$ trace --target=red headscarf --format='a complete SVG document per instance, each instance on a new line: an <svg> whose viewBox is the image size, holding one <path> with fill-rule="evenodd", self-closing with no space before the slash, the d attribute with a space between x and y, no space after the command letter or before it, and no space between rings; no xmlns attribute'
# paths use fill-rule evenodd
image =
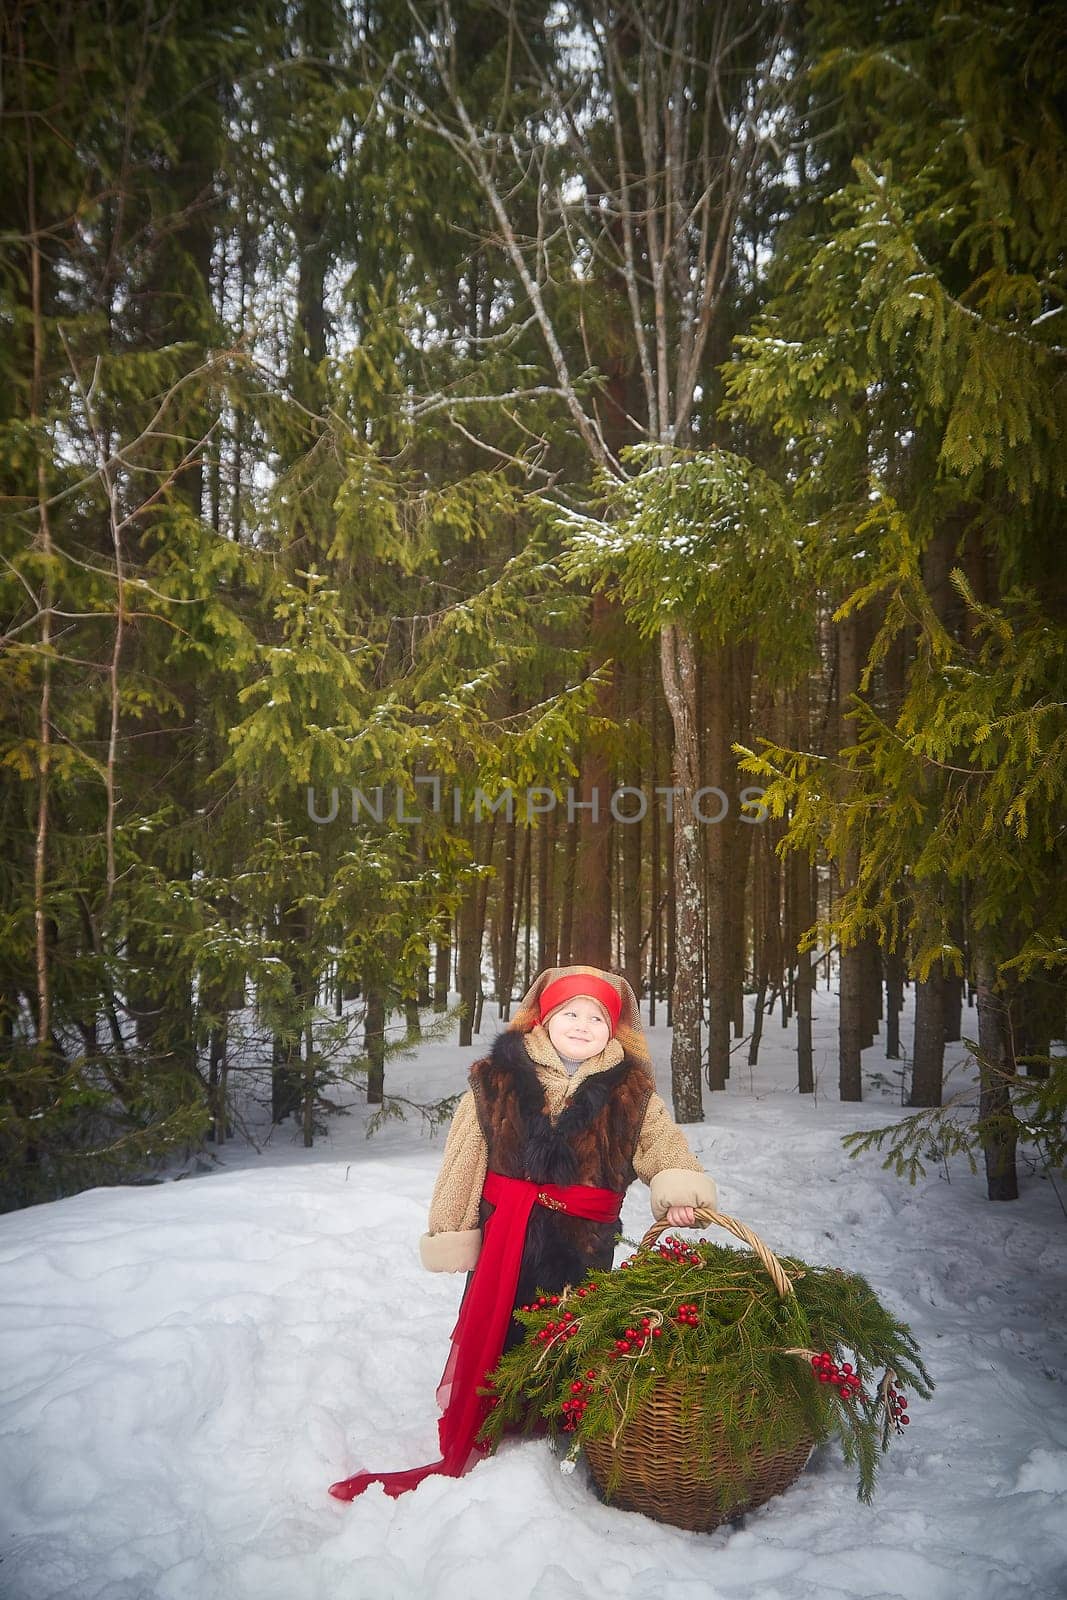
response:
<svg viewBox="0 0 1067 1600"><path fill-rule="evenodd" d="M599 1003L608 1014L612 1036L617 1028L622 1007L622 997L619 991L608 982L599 977L577 973L557 978L542 990L538 1000L540 1020L543 1024L551 1012L569 1000L579 996L591 999Z"/></svg>

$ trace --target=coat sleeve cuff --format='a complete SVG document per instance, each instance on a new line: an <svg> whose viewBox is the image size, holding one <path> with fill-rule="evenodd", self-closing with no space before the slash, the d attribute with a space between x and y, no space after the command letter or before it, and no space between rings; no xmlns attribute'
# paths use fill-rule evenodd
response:
<svg viewBox="0 0 1067 1600"><path fill-rule="evenodd" d="M661 1221L671 1206L704 1206L717 1209L717 1188L715 1182L703 1172L679 1168L664 1168L652 1178L650 1185L650 1202L652 1211L657 1221Z"/></svg>
<svg viewBox="0 0 1067 1600"><path fill-rule="evenodd" d="M432 1235L427 1233L420 1237L420 1258L423 1266L428 1270L438 1272L461 1272L473 1270L479 1256L481 1245L481 1228L468 1230L448 1231Z"/></svg>

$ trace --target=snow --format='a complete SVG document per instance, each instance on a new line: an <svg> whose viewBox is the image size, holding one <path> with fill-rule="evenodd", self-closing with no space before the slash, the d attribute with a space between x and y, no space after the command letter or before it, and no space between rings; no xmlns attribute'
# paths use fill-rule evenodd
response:
<svg viewBox="0 0 1067 1600"><path fill-rule="evenodd" d="M1067 1363L1064 1359L1065 1220L1051 1182L1025 1167L1021 1201L992 1206L964 1163L932 1168L914 1189L882 1170L877 1155L849 1160L839 1135L900 1117L898 1068L877 1045L864 1053L867 1101L843 1106L835 1096L834 997L819 988L815 1027L816 1097L795 1094L791 1033L767 1017L759 1067L749 1070L739 1050L727 1093L705 1096L706 1121L686 1131L720 1188L720 1203L780 1250L861 1271L917 1335L938 1387L884 1460L873 1506L863 1507L836 1444L822 1447L796 1485L737 1528L697 1535L599 1504L583 1466L565 1477L546 1440L510 1439L462 1480L433 1478L394 1502L377 1485L350 1505L329 1498L327 1484L357 1469L414 1466L437 1456L434 1393L464 1280L422 1271L416 1250L445 1135L426 1136L415 1118L363 1138L368 1109L358 1103L308 1152L287 1124L261 1153L226 1145L219 1171L178 1182L103 1188L0 1217L0 1348L6 1373L0 1463L0 1589L6 1600L409 1600L825 1600L825 1596L918 1600L1038 1600L1067 1593ZM474 1052L432 1042L387 1067L390 1088L422 1101L460 1089ZM635 1183L622 1216L634 1241L649 1223L647 1189ZM669 1034L651 1031L661 1089L669 1095Z"/></svg>

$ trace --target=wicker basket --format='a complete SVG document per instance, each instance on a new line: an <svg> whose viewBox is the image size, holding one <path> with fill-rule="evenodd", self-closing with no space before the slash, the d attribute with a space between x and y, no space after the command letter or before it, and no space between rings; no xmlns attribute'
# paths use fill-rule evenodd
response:
<svg viewBox="0 0 1067 1600"><path fill-rule="evenodd" d="M700 1445L705 1402L687 1378L675 1374L660 1381L613 1442L611 1436L584 1441L583 1447L600 1497L606 1502L692 1531L711 1532L723 1523L760 1506L790 1486L804 1469L815 1443L810 1436L787 1442L782 1448L765 1452L754 1439L741 1499L722 1505L728 1480L726 1463ZM709 1209L696 1210L697 1226L716 1222L750 1245L763 1262L781 1295L794 1292L784 1269L766 1245L739 1221ZM662 1222L648 1229L639 1248L648 1249L669 1225ZM606 1488L614 1469L620 1480L610 1494Z"/></svg>

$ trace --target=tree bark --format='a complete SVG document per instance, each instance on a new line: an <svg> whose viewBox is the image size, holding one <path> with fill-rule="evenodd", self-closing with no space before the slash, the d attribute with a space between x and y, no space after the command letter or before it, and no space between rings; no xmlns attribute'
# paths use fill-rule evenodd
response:
<svg viewBox="0 0 1067 1600"><path fill-rule="evenodd" d="M585 741L581 756L580 795L577 811L579 832L572 937L576 960L610 970L612 963L611 881L614 834L609 802L612 790L612 774L605 750L593 739ZM596 594L592 605L590 666L600 665L608 653L605 637L609 624L611 603L603 594ZM609 718L615 715L614 684L606 683L597 690L595 716Z"/></svg>
<svg viewBox="0 0 1067 1600"><path fill-rule="evenodd" d="M621 839L621 860L619 910L623 947L622 971L639 999L642 994L642 893L643 865L642 848L646 833L645 821L636 815L635 819L617 824ZM641 678L639 668L628 667L620 673L620 687L625 695L624 714L638 720L641 710L639 695ZM646 775L639 768L623 775L624 781L647 795L647 789L642 785ZM620 805L620 814L629 816L631 811L637 812L635 797L627 796L628 806ZM653 803L659 799L653 795Z"/></svg>
<svg viewBox="0 0 1067 1600"><path fill-rule="evenodd" d="M502 847L504 856L496 921L496 937L493 942L498 1016L502 1020L507 1014L507 1007L510 999L514 972L514 942L516 875L516 822L513 816L505 819Z"/></svg>
<svg viewBox="0 0 1067 1600"><path fill-rule="evenodd" d="M795 1009L797 1028L797 1050L798 1092L802 1093L814 1093L812 1016L816 974L815 970L816 950L796 951ZM806 932L816 920L814 869L806 857L800 857L795 880L797 900L796 912L798 929Z"/></svg>
<svg viewBox="0 0 1067 1600"><path fill-rule="evenodd" d="M862 944L863 956L863 1048L867 1048L877 1038L882 1012L882 971L880 947L874 939L865 939Z"/></svg>
<svg viewBox="0 0 1067 1600"><path fill-rule="evenodd" d="M1017 1128L1011 1106L1008 1077L1012 1069L1006 1011L1002 995L996 991L993 961L987 951L981 950L976 959L980 1080L979 1115L985 1159L988 1198L992 1201L1007 1201L1019 1198L1016 1162Z"/></svg>
<svg viewBox="0 0 1067 1600"><path fill-rule="evenodd" d="M457 985L461 1010L459 1033L459 1046L466 1047L472 1043L480 975L480 951L481 937L478 916L478 898L479 884L475 881L468 885L457 915ZM474 856L477 860L477 842L481 824L475 823L473 827Z"/></svg>
<svg viewBox="0 0 1067 1600"><path fill-rule="evenodd" d="M386 1007L384 994L378 987L367 990L365 1003L364 1048L368 1063L367 1076L367 1104L381 1105L384 1097L384 1074Z"/></svg>
<svg viewBox="0 0 1067 1600"><path fill-rule="evenodd" d="M433 1008L435 1013L444 1013L447 1009L451 964L451 919L442 919L439 925L437 937L435 943L433 991Z"/></svg>
<svg viewBox="0 0 1067 1600"><path fill-rule="evenodd" d="M916 983L912 1083L909 1104L916 1107L941 1106L943 1094L943 1082L945 986L941 962L935 962L927 978Z"/></svg>
<svg viewBox="0 0 1067 1600"><path fill-rule="evenodd" d="M729 811L722 825L729 863L728 886L729 922L728 941L731 963L731 1001L735 1039L743 1036L745 1024L744 993L747 945L746 936L746 889L756 836L761 826L742 819L739 778L735 759L729 748L731 742L751 743L753 683L757 649L755 641L747 638L728 646L730 689L730 722L727 727L721 786L728 795Z"/></svg>
<svg viewBox="0 0 1067 1600"><path fill-rule="evenodd" d="M1022 1060L1026 1057L1050 1057L1053 1036L1058 1036L1063 1024L1064 997L1061 989L1045 977L1032 977L1016 985L1011 1001L1010 1019L1014 1062L1016 1071L1032 1078L1049 1079L1050 1067L1048 1060Z"/></svg>
<svg viewBox="0 0 1067 1600"><path fill-rule="evenodd" d="M554 893L555 863L555 839L556 835L555 810L542 817L539 828L538 871L538 940L538 970L543 971L557 964L556 951Z"/></svg>
<svg viewBox="0 0 1067 1600"><path fill-rule="evenodd" d="M730 1025L733 1008L734 950L730 935L736 927L730 881L729 831L731 827L727 767L731 697L729 669L730 655L724 646L709 653L704 693L706 724L707 786L720 789L727 796L725 813L718 822L701 825L706 856L709 909L707 953L709 1016L706 1074L709 1089L724 1090L730 1067ZM716 795L705 797L704 814L713 817L723 810L723 804Z"/></svg>
<svg viewBox="0 0 1067 1600"><path fill-rule="evenodd" d="M839 1090L842 1101L862 1100L861 1058L864 1021L864 952L860 944L854 943L846 947L843 943L839 958L840 984L839 1017ZM864 658L862 632L856 611L841 621L838 633L838 698L841 747L848 746L854 734L854 716L847 711L848 697L858 689ZM841 869L843 892L853 887L858 879L860 864L860 845L858 839L850 839L845 849Z"/></svg>
<svg viewBox="0 0 1067 1600"><path fill-rule="evenodd" d="M900 1040L899 1031L900 1015L903 1005L903 991L904 969L902 957L898 951L888 951L885 958L886 1015L886 1059L895 1060L900 1059Z"/></svg>
<svg viewBox="0 0 1067 1600"><path fill-rule="evenodd" d="M560 900L558 947L558 965L574 964L572 932L573 925L574 893L578 844L578 823L576 819L567 823L563 873L563 882Z"/></svg>
<svg viewBox="0 0 1067 1600"><path fill-rule="evenodd" d="M691 636L682 624L670 624L661 631L661 668L664 690L674 729L674 827L675 969L672 1002L672 1092L675 1118L680 1124L703 1121L701 1086L701 977L702 953L701 862L692 799L698 784L699 769L696 726L696 672Z"/></svg>
<svg viewBox="0 0 1067 1600"><path fill-rule="evenodd" d="M661 830L660 797L655 792L659 786L660 714L660 683L653 680L650 693L651 755L651 897L649 920L649 1026L655 1026L657 1004L660 991L662 958Z"/></svg>

